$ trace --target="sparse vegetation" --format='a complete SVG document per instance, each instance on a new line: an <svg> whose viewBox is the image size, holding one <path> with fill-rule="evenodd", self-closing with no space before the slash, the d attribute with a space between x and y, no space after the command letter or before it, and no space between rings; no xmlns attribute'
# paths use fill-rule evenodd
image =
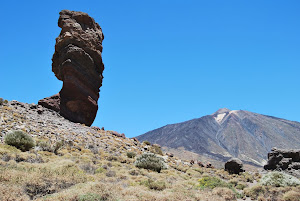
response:
<svg viewBox="0 0 300 201"><path fill-rule="evenodd" d="M266 186L273 186L280 187L291 186L295 186L300 185L300 180L295 177L292 176L282 172L278 172L274 171L276 172L270 172L262 177L260 181L260 184Z"/></svg>
<svg viewBox="0 0 300 201"><path fill-rule="evenodd" d="M32 137L24 132L19 130L17 131L12 131L7 134L4 139L5 143L9 145L13 146L21 150L22 151L28 151L33 147L35 146L35 143Z"/></svg>
<svg viewBox="0 0 300 201"><path fill-rule="evenodd" d="M159 172L158 173L163 169L167 169L167 165L164 161L164 159L158 156L153 153L143 153L142 155L137 158L135 162L135 166L139 168L149 169L155 171Z"/></svg>

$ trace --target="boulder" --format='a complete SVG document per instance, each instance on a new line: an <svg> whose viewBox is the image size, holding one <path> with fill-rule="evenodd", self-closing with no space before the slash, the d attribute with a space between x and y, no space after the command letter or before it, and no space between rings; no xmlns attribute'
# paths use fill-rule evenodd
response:
<svg viewBox="0 0 300 201"><path fill-rule="evenodd" d="M265 170L269 170L284 171L293 175L299 178L300 178L300 170L299 172L300 166L300 149L282 149L272 148L271 152L269 153L268 154L268 161L266 165L264 167Z"/></svg>
<svg viewBox="0 0 300 201"><path fill-rule="evenodd" d="M229 160L225 163L225 171L229 172L231 174L238 174L242 172L244 172L243 165L242 161L236 158L233 158Z"/></svg>
<svg viewBox="0 0 300 201"><path fill-rule="evenodd" d="M56 39L55 51L52 60L52 70L57 78L63 82L63 86L61 90L58 94L43 99L39 101L40 105L58 112L64 117L72 122L81 123L90 126L95 119L98 108L98 103L100 88L102 84L104 66L102 60L102 42L104 38L101 27L86 13L66 10L61 10L58 22L58 26L62 29L59 36Z"/></svg>

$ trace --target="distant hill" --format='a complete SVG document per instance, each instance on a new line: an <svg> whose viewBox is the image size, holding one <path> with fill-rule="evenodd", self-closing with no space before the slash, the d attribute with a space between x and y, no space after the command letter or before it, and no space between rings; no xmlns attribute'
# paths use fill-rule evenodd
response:
<svg viewBox="0 0 300 201"><path fill-rule="evenodd" d="M202 156L208 157L215 160L224 161L232 157L237 157L249 164L261 166L266 163L268 153L272 147L292 149L290 148L300 148L300 123L274 117L241 110L231 110L224 108L212 114L180 123L172 124L150 131L137 137L141 141L149 141L173 149L183 148L188 151L196 153Z"/></svg>

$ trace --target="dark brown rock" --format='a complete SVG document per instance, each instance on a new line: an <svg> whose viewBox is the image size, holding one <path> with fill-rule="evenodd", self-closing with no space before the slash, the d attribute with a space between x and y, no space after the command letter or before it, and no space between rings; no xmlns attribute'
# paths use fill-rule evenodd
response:
<svg viewBox="0 0 300 201"><path fill-rule="evenodd" d="M111 131L110 133L115 136L120 137L125 139L126 138L124 133L121 134L115 131Z"/></svg>
<svg viewBox="0 0 300 201"><path fill-rule="evenodd" d="M268 154L268 161L266 165L264 167L265 170L270 170L285 171L299 178L300 178L300 170L299 172L300 166L300 149L282 149L272 148L271 152L269 153Z"/></svg>
<svg viewBox="0 0 300 201"><path fill-rule="evenodd" d="M242 161L236 158L235 158L228 160L225 164L225 171L229 172L231 174L238 174L242 172L244 172L243 165Z"/></svg>
<svg viewBox="0 0 300 201"><path fill-rule="evenodd" d="M52 70L57 78L63 81L63 86L59 94L40 100L39 104L45 107L59 112L62 116L71 121L84 124L90 126L94 121L98 109L99 89L102 85L102 83L104 66L102 60L102 41L104 38L101 27L86 13L66 10L62 10L57 24L62 29L60 34L56 39L55 52L52 59Z"/></svg>
<svg viewBox="0 0 300 201"><path fill-rule="evenodd" d="M203 167L204 167L204 164L200 161L197 162L198 166Z"/></svg>

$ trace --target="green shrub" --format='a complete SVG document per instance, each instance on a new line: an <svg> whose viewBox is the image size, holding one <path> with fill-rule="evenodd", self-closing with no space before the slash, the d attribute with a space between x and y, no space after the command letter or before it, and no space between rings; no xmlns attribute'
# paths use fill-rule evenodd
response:
<svg viewBox="0 0 300 201"><path fill-rule="evenodd" d="M207 188L213 189L217 187L225 187L233 189L231 188L233 188L231 184L229 184L222 180L216 177L210 176L206 176L202 177L202 178L198 180L199 184L198 186L202 189Z"/></svg>
<svg viewBox="0 0 300 201"><path fill-rule="evenodd" d="M148 141L143 141L143 143L147 145L151 145L152 144Z"/></svg>
<svg viewBox="0 0 300 201"><path fill-rule="evenodd" d="M253 199L257 199L259 195L264 195L265 191L266 193L266 189L265 187L260 185L255 185L257 186L252 186L254 187L244 189L244 192L247 197L251 197Z"/></svg>
<svg viewBox="0 0 300 201"><path fill-rule="evenodd" d="M35 143L32 137L24 132L22 131L12 131L8 133L4 138L5 143L9 145L13 146L21 150L22 151L27 151L31 149L31 148L35 146Z"/></svg>
<svg viewBox="0 0 300 201"><path fill-rule="evenodd" d="M37 141L37 145L42 151L46 151L51 152L53 151L50 143L49 143L45 141Z"/></svg>
<svg viewBox="0 0 300 201"><path fill-rule="evenodd" d="M240 183L240 182L236 185L236 189L241 190L242 190L246 187L248 186L244 183Z"/></svg>
<svg viewBox="0 0 300 201"><path fill-rule="evenodd" d="M158 146L156 146L154 145L151 151L156 154L163 155L163 153L160 147Z"/></svg>
<svg viewBox="0 0 300 201"><path fill-rule="evenodd" d="M92 193L86 193L88 194L80 195L78 200L81 201L102 201L107 200L98 194Z"/></svg>
<svg viewBox="0 0 300 201"><path fill-rule="evenodd" d="M140 184L147 186L150 189L156 190L160 191L165 189L166 187L166 185L164 181L153 181L152 179L148 179L148 180L140 182Z"/></svg>
<svg viewBox="0 0 300 201"><path fill-rule="evenodd" d="M136 155L136 153L134 152L127 152L127 157L130 158L134 158Z"/></svg>
<svg viewBox="0 0 300 201"><path fill-rule="evenodd" d="M148 169L159 172L163 169L167 169L167 165L164 160L163 158L158 156L153 153L144 153L136 159L135 164L136 167L141 168Z"/></svg>
<svg viewBox="0 0 300 201"><path fill-rule="evenodd" d="M4 98L0 98L0 105L3 105L4 100L2 99Z"/></svg>
<svg viewBox="0 0 300 201"><path fill-rule="evenodd" d="M263 176L260 181L260 184L266 186L284 187L287 186L295 186L300 185L300 180L295 177L285 173L281 172L273 171L275 172L270 172Z"/></svg>

